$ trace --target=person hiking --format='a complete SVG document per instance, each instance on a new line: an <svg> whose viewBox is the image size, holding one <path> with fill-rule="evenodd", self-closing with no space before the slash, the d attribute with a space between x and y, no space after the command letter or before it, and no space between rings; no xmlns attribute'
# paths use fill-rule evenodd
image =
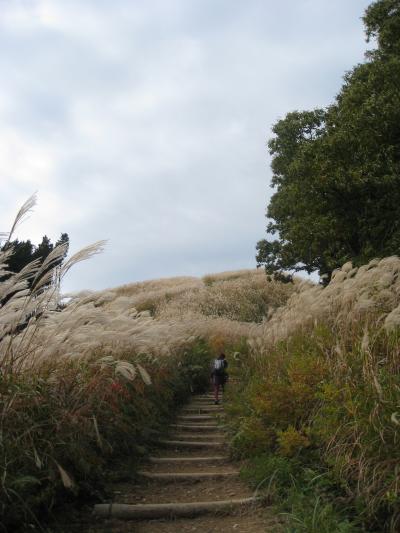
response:
<svg viewBox="0 0 400 533"><path fill-rule="evenodd" d="M221 387L223 392L228 376L226 370L228 363L225 358L225 354L221 353L213 362L211 374L214 392L214 404L219 405L219 395L220 389Z"/></svg>

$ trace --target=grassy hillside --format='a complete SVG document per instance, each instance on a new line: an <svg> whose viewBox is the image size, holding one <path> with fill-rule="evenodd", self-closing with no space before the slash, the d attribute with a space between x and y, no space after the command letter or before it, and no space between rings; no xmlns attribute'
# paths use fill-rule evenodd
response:
<svg viewBox="0 0 400 533"><path fill-rule="evenodd" d="M27 291L25 280L29 276L37 276L41 267L35 263L24 273L12 275L4 267L0 295L3 305L0 309L0 353L2 364L0 386L3 438L0 445L0 462L3 482L0 488L1 523L10 531L38 528L41 520L67 501L85 501L101 493L107 464L123 455L139 459L146 453L173 415L175 409L192 391L207 388L210 357L223 348L228 350L241 345L249 334L253 320L259 323L288 299L295 287L268 281L261 271L248 271L220 274L203 279L181 278L150 281L98 292L87 292L71 296L61 309L55 277L49 274L48 283ZM3 253L2 263L6 264L7 255Z"/></svg>
<svg viewBox="0 0 400 533"><path fill-rule="evenodd" d="M233 454L249 459L244 475L289 514L289 531L397 531L399 526L399 469L400 383L399 378L400 260L394 257L373 261L358 269L346 263L326 288L297 279L293 285L268 280L263 271L251 270L217 274L199 278L176 278L138 283L98 292L87 292L71 296L66 306L61 308L55 276L27 291L25 280L48 266L32 265L27 271L13 275L6 272L7 252L1 255L3 281L0 285L0 340L1 464L0 511L5 530L38 528L38 522L67 501L95 500L102 491L106 466L127 453L136 461L146 454L172 416L175 408L193 391L207 388L210 358L223 349L228 355L232 375L239 379L229 404ZM96 252L96 246L72 259L65 269L85 256Z"/></svg>

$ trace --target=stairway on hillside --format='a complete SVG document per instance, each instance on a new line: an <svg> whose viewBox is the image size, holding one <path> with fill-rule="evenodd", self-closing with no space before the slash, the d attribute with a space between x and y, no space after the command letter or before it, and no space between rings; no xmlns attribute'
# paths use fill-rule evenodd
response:
<svg viewBox="0 0 400 533"><path fill-rule="evenodd" d="M139 533L196 532L236 532L245 533L278 532L282 530L277 518L260 505L259 501L239 478L238 465L230 461L227 451L223 426L223 406L214 406L210 393L199 396L194 396L191 403L182 409L171 429L169 437L160 441L160 448L157 454L149 458L148 466L140 472L141 483L135 485L129 484L118 487L113 503L98 504L94 508L95 522L87 533L100 531L113 533L133 531Z"/></svg>

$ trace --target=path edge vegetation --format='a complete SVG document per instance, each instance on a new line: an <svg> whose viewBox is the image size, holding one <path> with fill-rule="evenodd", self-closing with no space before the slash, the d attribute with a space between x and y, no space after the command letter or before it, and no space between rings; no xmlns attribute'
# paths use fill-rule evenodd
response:
<svg viewBox="0 0 400 533"><path fill-rule="evenodd" d="M44 530L45 525L60 511L60 506L79 505L104 497L109 468L119 458L128 456L132 467L147 454L173 417L176 409L194 392L201 392L208 386L210 353L207 344L197 335L183 337L165 356L157 357L145 350L141 351L131 342L124 346L115 332L107 341L95 341L96 348L80 348L78 355L62 353L78 324L83 328L93 320L97 332L105 317L90 303L80 311L72 301L70 305L77 321L70 323L63 318L69 306L61 305L60 284L65 273L78 262L91 257L102 250L104 241L90 245L64 261L69 242L61 242L44 257L34 259L17 271L12 271L8 265L13 253L18 253L18 246L10 241L16 228L37 203L35 194L20 208L10 233L0 235L6 241L0 250L0 474L0 531ZM118 308L116 314L120 323L142 330L152 320L146 312L141 314L132 308L125 317ZM52 352L45 353L53 343Z"/></svg>
<svg viewBox="0 0 400 533"><path fill-rule="evenodd" d="M15 376L11 379L0 379L0 394L7 394L14 404L8 407L19 411L1 428L5 438L1 444L2 457L7 461L2 470L3 480L1 494L1 522L3 531L25 531L29 529L40 530L44 523L57 523L57 514L64 515L68 506L75 509L106 498L110 472L121 459L128 457L131 476L163 434L179 408L193 392L202 392L208 386L208 365L204 364L209 358L208 346L200 339L193 339L192 344L164 361L150 361L146 355L123 354L124 367L142 368L143 376L133 380L128 372L116 375L114 365L102 358L98 353L83 361L57 362L42 365L37 373Z"/></svg>
<svg viewBox="0 0 400 533"><path fill-rule="evenodd" d="M398 444L400 424L400 316L399 293L400 258L393 257L373 261L359 268L352 268L349 263L335 273L327 287L317 286L295 295L275 315L258 335L245 341L234 355L234 373L239 379L235 389L227 392L225 409L229 417L232 454L247 461L242 475L286 516L288 531L299 532L364 531L397 532L400 524L400 498L399 487L400 452Z"/></svg>

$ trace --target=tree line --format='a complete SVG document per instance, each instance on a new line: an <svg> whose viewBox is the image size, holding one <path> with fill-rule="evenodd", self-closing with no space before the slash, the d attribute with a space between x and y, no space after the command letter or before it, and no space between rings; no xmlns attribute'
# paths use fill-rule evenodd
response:
<svg viewBox="0 0 400 533"><path fill-rule="evenodd" d="M367 41L376 41L376 49L367 52L364 62L357 65L344 76L344 83L334 102L326 108L291 112L273 126L273 137L267 142L272 160L272 185L275 191L267 208L267 233L275 237L257 242L257 263L264 266L268 274L279 276L288 271L318 272L328 281L333 270L350 260L357 265L364 264L373 258L400 254L400 0L376 0L366 10L363 17Z"/></svg>
<svg viewBox="0 0 400 533"><path fill-rule="evenodd" d="M38 245L34 245L31 240L21 241L17 239L12 241L8 241L0 247L1 251L6 251L11 249L12 253L7 260L7 270L11 273L18 273L26 266L33 261L38 260L41 265L55 247L63 244L67 245L64 255L59 260L59 264L61 265L67 254L69 243L69 237L67 233L61 233L60 237L54 245L46 235L43 236L42 240ZM7 274L0 278L0 282L6 280L8 276ZM30 287L32 285L33 279L29 280ZM42 275L42 276L46 274L45 270ZM38 283L41 279L36 279ZM54 269L54 263L52 267Z"/></svg>

